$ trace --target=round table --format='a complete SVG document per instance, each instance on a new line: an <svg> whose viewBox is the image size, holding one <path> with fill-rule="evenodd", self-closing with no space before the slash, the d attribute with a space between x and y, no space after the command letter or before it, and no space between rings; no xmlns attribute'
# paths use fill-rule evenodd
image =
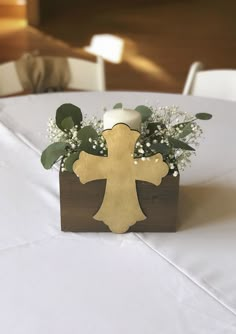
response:
<svg viewBox="0 0 236 334"><path fill-rule="evenodd" d="M1 187L0 198L0 332L6 334L91 334L121 334L147 334L236 333L236 153L235 149L236 137L236 103L219 100L169 94L125 92L85 93L80 92L37 95L0 99L0 183ZM179 213L179 225L177 233L129 233L122 235L107 233L65 233L60 231L60 217L58 171L55 167L49 171L44 170L40 163L40 153L48 144L46 132L48 118L55 116L56 108L66 102L77 104L87 116L96 115L101 118L104 108L108 109L118 102L122 102L125 107L132 108L139 104L160 105L178 105L181 109L192 113L209 112L213 114L212 120L200 123L204 132L204 136L190 167L181 174Z"/></svg>

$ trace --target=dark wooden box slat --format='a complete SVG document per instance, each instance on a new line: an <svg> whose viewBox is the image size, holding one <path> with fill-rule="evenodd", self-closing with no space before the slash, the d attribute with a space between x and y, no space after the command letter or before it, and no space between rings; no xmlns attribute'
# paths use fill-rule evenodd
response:
<svg viewBox="0 0 236 334"><path fill-rule="evenodd" d="M93 219L94 214L98 211L103 199L105 189L106 181L102 180L90 182L84 185L80 183L79 179L72 173L64 172L60 172L60 193L61 215L61 227L62 231L81 232L110 232L109 228L102 222L97 221ZM138 222L130 228L128 232L176 232L178 202L179 182L179 177L174 177L168 174L162 181L161 185L157 187L149 183L137 181L137 189L140 205L147 218L146 220Z"/></svg>

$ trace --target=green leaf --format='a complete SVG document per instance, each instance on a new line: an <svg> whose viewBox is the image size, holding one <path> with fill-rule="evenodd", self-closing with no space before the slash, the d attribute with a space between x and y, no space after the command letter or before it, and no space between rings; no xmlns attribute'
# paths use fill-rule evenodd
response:
<svg viewBox="0 0 236 334"><path fill-rule="evenodd" d="M84 127L78 131L78 139L82 141L81 142L80 149L85 151L88 153L93 153L93 147L92 149L93 143L88 142L90 137L93 140L98 138L98 135L95 129L91 126L86 126Z"/></svg>
<svg viewBox="0 0 236 334"><path fill-rule="evenodd" d="M170 152L170 147L165 144L157 143L153 143L150 148L151 148L152 151L155 151L155 153L153 152L155 154L157 153L161 153L163 155L168 155Z"/></svg>
<svg viewBox="0 0 236 334"><path fill-rule="evenodd" d="M75 161L79 159L80 151L76 152L75 152L71 154L70 155L65 161L65 167L68 172L73 172L73 165Z"/></svg>
<svg viewBox="0 0 236 334"><path fill-rule="evenodd" d="M192 123L190 122L185 122L187 123L182 123L183 125L182 129L181 127L179 128L183 131L180 133L179 134L179 138L183 138L187 136L192 133L192 129L191 127Z"/></svg>
<svg viewBox="0 0 236 334"><path fill-rule="evenodd" d="M62 105L57 109L56 116L56 123L59 129L63 131L67 130L72 128L73 126L78 125L79 129L81 127L82 115L80 108L72 104L68 103Z"/></svg>
<svg viewBox="0 0 236 334"><path fill-rule="evenodd" d="M194 116L198 119L201 120L208 120L212 118L212 115L208 113L198 113Z"/></svg>
<svg viewBox="0 0 236 334"><path fill-rule="evenodd" d="M65 155L67 151L66 150L66 146L67 148L68 144L63 142L59 142L49 145L42 153L41 158L41 162L44 168L49 170L60 157Z"/></svg>
<svg viewBox="0 0 236 334"><path fill-rule="evenodd" d="M183 127L182 128L189 124L190 124L194 121L192 120L193 121L189 121L175 124L173 127L175 128L179 127L179 128Z"/></svg>
<svg viewBox="0 0 236 334"><path fill-rule="evenodd" d="M162 123L158 122L150 122L149 124L148 122L147 128L149 131L148 137L149 136L154 134L157 129L158 132L157 126L160 126L162 130L163 129L167 127Z"/></svg>
<svg viewBox="0 0 236 334"><path fill-rule="evenodd" d="M169 143L170 143L172 147L184 150L193 151L194 151L196 150L184 142L174 138L170 137L167 139L169 139Z"/></svg>
<svg viewBox="0 0 236 334"><path fill-rule="evenodd" d="M98 137L98 133L96 131L92 126L89 125L84 127L78 131L78 139L82 141L87 141L90 139L88 138L96 139Z"/></svg>
<svg viewBox="0 0 236 334"><path fill-rule="evenodd" d="M158 123L156 122L150 122L149 124L148 122L147 129L149 130L149 134L147 135L152 135L157 129Z"/></svg>
<svg viewBox="0 0 236 334"><path fill-rule="evenodd" d="M114 109L122 109L123 105L122 103L118 103L114 105L113 108Z"/></svg>
<svg viewBox="0 0 236 334"><path fill-rule="evenodd" d="M149 108L143 105L139 105L141 106L138 106L134 109L137 111L141 114L142 120L142 122L144 122L148 120L152 114L152 110Z"/></svg>
<svg viewBox="0 0 236 334"><path fill-rule="evenodd" d="M64 119L63 120L61 123L62 128L65 129L70 129L74 127L74 123L72 117L69 116Z"/></svg>

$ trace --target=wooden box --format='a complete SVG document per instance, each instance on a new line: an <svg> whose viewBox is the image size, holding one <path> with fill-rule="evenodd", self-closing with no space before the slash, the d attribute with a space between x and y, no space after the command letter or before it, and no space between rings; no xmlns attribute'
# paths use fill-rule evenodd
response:
<svg viewBox="0 0 236 334"><path fill-rule="evenodd" d="M110 232L109 228L102 222L97 221L93 219L94 214L98 211L103 199L105 189L106 181L102 180L90 182L86 184L81 184L75 174L66 172L60 172L60 193L61 215L61 227L62 231L81 232ZM147 218L130 227L129 232L176 232L179 185L179 176L175 177L168 175L163 178L162 182L159 187L146 182L136 181L139 201L142 209Z"/></svg>

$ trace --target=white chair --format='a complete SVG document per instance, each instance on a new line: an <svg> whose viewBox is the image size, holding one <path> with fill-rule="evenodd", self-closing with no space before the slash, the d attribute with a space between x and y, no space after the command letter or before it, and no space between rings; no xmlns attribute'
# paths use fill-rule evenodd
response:
<svg viewBox="0 0 236 334"><path fill-rule="evenodd" d="M47 72L42 68L38 69L36 60L41 57L35 57L35 64L34 61L34 55L30 59L31 63L28 64L26 58L24 60L23 70L24 74L24 78L19 77L15 61L9 62L0 65L0 97L13 95L33 93L38 83L38 78L40 75L42 82L47 73L51 68L47 68ZM104 62L102 57L97 57L97 61L95 62L74 58L67 58L69 69L69 81L66 87L66 90L78 90L101 91L105 91L105 79ZM25 89L21 79L25 82L29 82L31 86L31 89ZM33 68L42 71L34 75L35 71L31 69ZM44 57L49 58L53 61L54 57Z"/></svg>
<svg viewBox="0 0 236 334"><path fill-rule="evenodd" d="M74 58L68 58L69 67L70 71L70 81L67 88L74 90L82 90L101 91L105 91L105 79L104 62L103 58L98 56L96 63L90 61Z"/></svg>
<svg viewBox="0 0 236 334"><path fill-rule="evenodd" d="M18 74L16 70L15 63L12 61L0 65L0 97L3 96L15 95L23 93L24 91L23 87L18 76Z"/></svg>
<svg viewBox="0 0 236 334"><path fill-rule="evenodd" d="M184 95L190 95L215 98L231 100L236 101L236 70L203 70L204 67L202 63L196 62L191 65L186 81L183 92Z"/></svg>

